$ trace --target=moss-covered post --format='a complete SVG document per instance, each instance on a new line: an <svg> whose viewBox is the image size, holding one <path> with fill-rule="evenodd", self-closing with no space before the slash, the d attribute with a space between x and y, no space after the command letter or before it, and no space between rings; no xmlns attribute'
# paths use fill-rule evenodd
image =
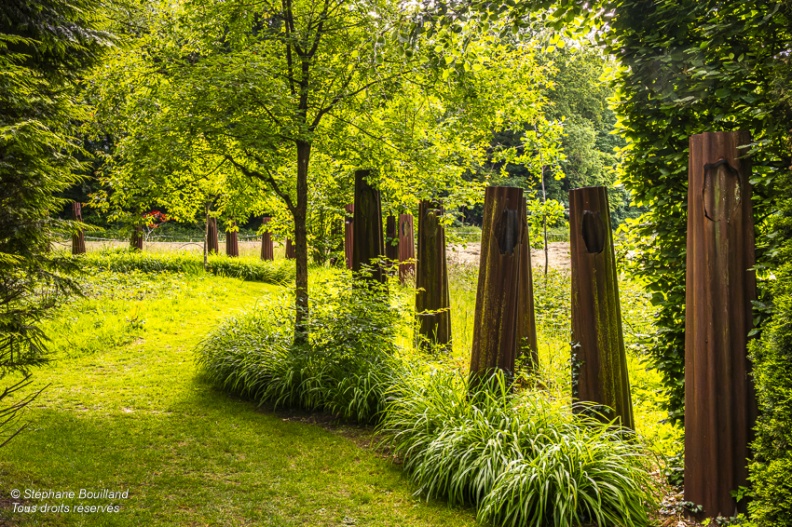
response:
<svg viewBox="0 0 792 527"><path fill-rule="evenodd" d="M440 221L443 211L441 204L424 200L419 203L418 228L418 248L416 278L416 312L418 319L418 345L429 348L438 347L450 349L451 341L450 299L446 258L446 247L444 227Z"/></svg>
<svg viewBox="0 0 792 527"><path fill-rule="evenodd" d="M353 258L352 260L354 241L354 204L347 204L345 207L345 221L344 232L345 236L344 247L346 267L351 270L353 266Z"/></svg>
<svg viewBox="0 0 792 527"><path fill-rule="evenodd" d="M531 372L535 372L539 365L538 350L538 343L535 318L530 240L529 235L530 231L527 222L527 210L526 201L524 197L519 208L523 223L520 260L518 319L518 358L522 357L525 365Z"/></svg>
<svg viewBox="0 0 792 527"><path fill-rule="evenodd" d="M84 231L79 228L72 236L72 254L82 254L86 253L86 249ZM72 207L73 217L75 222L82 222L81 205L79 202L73 202Z"/></svg>
<svg viewBox="0 0 792 527"><path fill-rule="evenodd" d="M274 252L272 234L267 228L270 221L271 221L271 217L265 216L262 220L262 226L263 230L262 234L261 259L266 261L270 261L274 260Z"/></svg>
<svg viewBox="0 0 792 527"><path fill-rule="evenodd" d="M372 280L384 282L386 275L379 261L385 254L380 195L379 191L371 186L368 179L371 175L370 170L356 170L355 175L355 188L353 246L353 272L358 273L368 265Z"/></svg>
<svg viewBox="0 0 792 527"><path fill-rule="evenodd" d="M207 233L206 238L206 250L207 254L217 254L219 251L218 230L217 225L217 221L215 217L207 216L207 225L206 229Z"/></svg>
<svg viewBox="0 0 792 527"><path fill-rule="evenodd" d="M738 148L752 142L747 131L696 134L690 138L687 241L685 381L685 499L704 507L700 517L730 517L745 510L745 500L738 504L730 493L747 484L749 449L757 410L747 351L748 334L752 327L752 300L756 299L755 255L750 182L751 168L744 149Z"/></svg>
<svg viewBox="0 0 792 527"><path fill-rule="evenodd" d="M570 231L572 323L572 372L573 400L594 403L594 406L579 406L581 410L592 411L604 420L617 419L622 426L633 429L633 415L623 336L615 256L612 237L607 191L606 187L589 187L570 190Z"/></svg>
<svg viewBox="0 0 792 527"><path fill-rule="evenodd" d="M296 259L296 250L295 246L290 238L287 238L285 244L285 259Z"/></svg>
<svg viewBox="0 0 792 527"><path fill-rule="evenodd" d="M226 231L226 238L225 242L226 250L226 255L230 257L239 257L238 234L236 223L234 223L230 229Z"/></svg>
<svg viewBox="0 0 792 527"><path fill-rule="evenodd" d="M521 270L524 259L524 246L527 242L525 202L522 189L514 187L488 187L485 192L480 263L470 369L471 387L501 369L509 378L514 375L515 363L524 337L530 339L527 329L520 326L528 317L526 296L528 289L521 281L528 279Z"/></svg>

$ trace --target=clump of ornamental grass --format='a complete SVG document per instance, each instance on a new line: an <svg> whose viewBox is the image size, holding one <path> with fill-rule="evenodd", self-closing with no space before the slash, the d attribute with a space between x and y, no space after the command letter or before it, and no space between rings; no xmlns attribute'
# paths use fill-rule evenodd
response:
<svg viewBox="0 0 792 527"><path fill-rule="evenodd" d="M654 501L646 454L632 434L593 419L573 414L568 406L535 391L511 392L503 375L495 375L471 394L466 379L458 373L442 369L407 367L386 394L389 400L379 427L393 453L403 459L405 469L425 498L444 498L451 504L472 504L477 506L478 521L500 526L578 526L591 524L603 526L642 526L648 524L647 509Z"/></svg>
<svg viewBox="0 0 792 527"><path fill-rule="evenodd" d="M290 299L285 296L252 312L227 320L203 341L198 350L198 361L211 381L226 390L278 408L296 408L325 411L346 420L366 423L376 421L383 409L385 401L384 393L391 381L395 367L396 335L400 316L390 304L387 289L378 285L348 284L330 281L312 288L310 316L307 323L307 341L296 344L293 334L294 312L286 306Z"/></svg>
<svg viewBox="0 0 792 527"><path fill-rule="evenodd" d="M123 250L110 250L100 252L83 254L73 258L82 266L117 272L127 272L135 270L152 273L159 272L179 272L187 274L200 274L205 272L202 255L184 252L162 253L151 253ZM264 261L253 258L239 257L235 258L213 254L208 257L206 272L221 276L280 285L292 279L294 275L294 263L288 260Z"/></svg>

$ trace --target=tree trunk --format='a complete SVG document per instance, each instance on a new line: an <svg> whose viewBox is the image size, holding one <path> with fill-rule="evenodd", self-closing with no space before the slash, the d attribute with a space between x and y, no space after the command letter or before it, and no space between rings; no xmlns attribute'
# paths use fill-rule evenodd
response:
<svg viewBox="0 0 792 527"><path fill-rule="evenodd" d="M265 230L262 234L261 259L266 261L270 261L274 259L274 254L272 236L270 232ZM266 228L267 224L271 221L271 217L264 217L262 221L263 226Z"/></svg>
<svg viewBox="0 0 792 527"><path fill-rule="evenodd" d="M385 256L389 261L388 263L389 267L397 265L399 254L399 247L398 224L396 216L389 215L386 220L385 239Z"/></svg>
<svg viewBox="0 0 792 527"><path fill-rule="evenodd" d="M353 267L354 225L354 204L349 204L345 206L346 217L345 220L345 240L344 247L346 264L348 269L352 269Z"/></svg>
<svg viewBox="0 0 792 527"><path fill-rule="evenodd" d="M294 217L296 270L295 281L295 343L299 344L307 341L307 322L309 314L308 270L307 220L308 198L308 171L311 149L311 144L303 141L297 141L297 203L293 213Z"/></svg>
<svg viewBox="0 0 792 527"><path fill-rule="evenodd" d="M578 407L582 411L592 411L598 417L608 421L615 419L624 427L633 428L633 415L623 338L617 275L610 220L607 191L606 187L589 187L570 190L570 231L572 323L572 379L573 399L595 403L594 407Z"/></svg>
<svg viewBox="0 0 792 527"><path fill-rule="evenodd" d="M383 283L386 277L383 268L379 261L385 254L380 197L379 191L373 188L366 179L370 176L370 170L357 170L355 174L355 189L353 247L353 272L360 274L362 270L364 276Z"/></svg>
<svg viewBox="0 0 792 527"><path fill-rule="evenodd" d="M733 516L745 510L745 501L738 504L730 493L747 484L747 462L757 408L747 352L748 334L752 326L752 300L756 299L755 254L750 182L751 166L738 147L752 142L748 132L724 132L695 135L690 138L687 241L685 381L685 498L703 506L701 517Z"/></svg>
<svg viewBox="0 0 792 527"><path fill-rule="evenodd" d="M82 254L86 253L84 230L80 229L72 235L72 254ZM79 202L73 202L72 206L74 221L82 223L81 205Z"/></svg>
<svg viewBox="0 0 792 527"><path fill-rule="evenodd" d="M238 234L236 230L226 231L226 255L230 257L239 257ZM234 223L233 228L236 228L236 223Z"/></svg>
<svg viewBox="0 0 792 527"><path fill-rule="evenodd" d="M489 377L497 370L501 370L509 377L513 377L516 358L521 347L522 340L530 332L521 326L527 318L526 309L529 304L525 296L531 289L520 282L527 279L521 271L527 243L525 202L522 189L513 187L490 187L486 189L482 234L481 253L470 370L471 389L475 389L479 382Z"/></svg>
<svg viewBox="0 0 792 527"><path fill-rule="evenodd" d="M207 216L207 253L211 254L212 253L216 254L219 252L219 248L217 222L216 218Z"/></svg>
<svg viewBox="0 0 792 527"><path fill-rule="evenodd" d="M444 212L440 204L422 200L419 205L418 224L418 252L416 278L416 315L418 319L418 345L430 350L438 346L442 349L450 350L451 338L450 297L449 293L444 228L438 219Z"/></svg>

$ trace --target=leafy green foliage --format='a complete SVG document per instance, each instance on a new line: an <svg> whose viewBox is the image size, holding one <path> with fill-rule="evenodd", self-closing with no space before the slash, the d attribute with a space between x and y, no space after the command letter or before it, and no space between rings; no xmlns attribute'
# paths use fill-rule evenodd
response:
<svg viewBox="0 0 792 527"><path fill-rule="evenodd" d="M478 504L478 520L496 525L573 526L588 523L619 526L648 525L646 506L653 502L651 480L644 452L625 433L589 419L574 416L568 407L548 399L544 393L526 391L512 394L503 376L495 376L475 394L469 394L466 382L459 374L442 370L413 368L395 382L388 394L392 402L387 406L379 429L396 455L404 458L404 467L426 497L444 497L452 504Z"/></svg>
<svg viewBox="0 0 792 527"><path fill-rule="evenodd" d="M249 397L261 404L268 404L278 407L322 410L347 420L367 423L377 420L385 403L384 391L391 382L394 362L397 312L390 305L387 289L381 286L343 283L339 281L329 281L313 292L311 317L308 321L309 337L308 342L295 344L289 320L293 316L285 306L285 298L253 312L228 320L208 337L198 349L199 362L211 380L228 391Z"/></svg>
<svg viewBox="0 0 792 527"><path fill-rule="evenodd" d="M203 260L199 255L183 252L153 254L137 251L116 250L96 253L88 253L73 258L81 266L119 272L126 272L137 270L150 273L169 272L177 272L191 274L204 274ZM224 255L209 255L206 271L216 275L266 283L281 285L293 278L294 270L293 262L286 260L264 261L254 258L237 257L231 258Z"/></svg>
<svg viewBox="0 0 792 527"><path fill-rule="evenodd" d="M784 238L786 244L778 249L778 258L787 262L775 271L776 275L769 286L773 299L772 316L763 329L760 339L753 341L751 348L760 414L756 429L756 439L753 445L755 457L751 466L752 500L749 505L752 520L758 525L781 525L792 524L792 505L786 497L792 495L792 483L789 476L792 472L792 368L792 324L792 244L792 201L789 186L779 208L772 220L774 231Z"/></svg>
<svg viewBox="0 0 792 527"><path fill-rule="evenodd" d="M79 148L73 137L75 121L85 117L83 110L73 102L75 84L79 76L95 59L107 37L97 30L93 3L86 0L51 0L25 1L11 0L0 5L0 378L20 372L26 379L31 368L44 363L45 345L39 322L52 305L55 297L75 293L76 286L68 277L69 261L61 255L49 253L50 245L56 234L69 233L69 226L50 219L64 205L57 195L78 180L77 174L81 167L76 158ZM0 407L3 433L21 406L17 403ZM10 388L0 392L0 402L25 386L25 381L12 381Z"/></svg>

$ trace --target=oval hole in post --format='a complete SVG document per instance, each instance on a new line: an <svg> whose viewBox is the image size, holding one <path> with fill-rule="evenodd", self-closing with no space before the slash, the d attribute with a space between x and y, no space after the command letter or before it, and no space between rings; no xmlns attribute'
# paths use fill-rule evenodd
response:
<svg viewBox="0 0 792 527"><path fill-rule="evenodd" d="M722 220L729 221L739 207L741 198L741 180L739 172L731 166L726 159L722 159L717 162L704 165L704 172L703 199L705 217L712 221L718 222Z"/></svg>
<svg viewBox="0 0 792 527"><path fill-rule="evenodd" d="M510 209L504 208L502 212L500 220L496 228L496 234L501 254L508 254L510 255L514 253L514 249L519 243L520 220L519 211L514 209Z"/></svg>
<svg viewBox="0 0 792 527"><path fill-rule="evenodd" d="M599 213L594 212L586 209L583 214L582 227L582 236L588 253L598 253L603 252L605 240L605 231Z"/></svg>

